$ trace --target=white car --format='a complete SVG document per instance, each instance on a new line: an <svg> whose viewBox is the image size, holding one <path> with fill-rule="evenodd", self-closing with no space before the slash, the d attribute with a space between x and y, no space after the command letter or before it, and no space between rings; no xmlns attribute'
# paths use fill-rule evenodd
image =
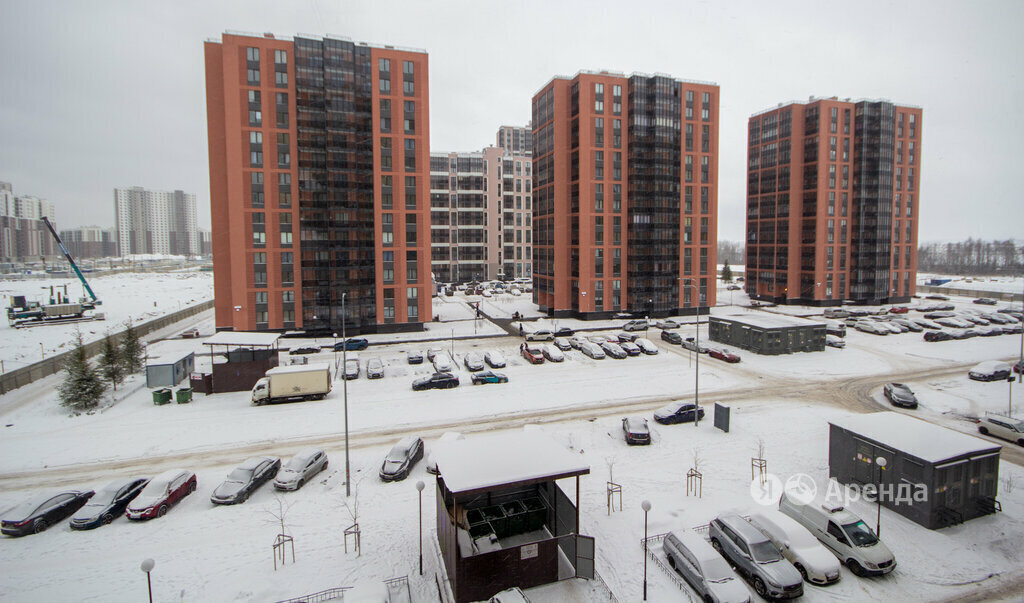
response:
<svg viewBox="0 0 1024 603"><path fill-rule="evenodd" d="M591 341L585 341L580 344L580 351L587 356L593 359L598 360L604 359L606 356L601 346Z"/></svg>
<svg viewBox="0 0 1024 603"><path fill-rule="evenodd" d="M580 349L582 343L587 342L587 338L580 334L576 334L568 338L568 341L571 347L575 349Z"/></svg>
<svg viewBox="0 0 1024 603"><path fill-rule="evenodd" d="M547 344L542 347L542 352L546 360L553 362L562 362L565 358L561 350L555 344Z"/></svg>
<svg viewBox="0 0 1024 603"><path fill-rule="evenodd" d="M485 353L484 358L485 362L492 368L504 368L506 365L506 361L504 356L500 351L494 350L490 350Z"/></svg>
<svg viewBox="0 0 1024 603"><path fill-rule="evenodd" d="M554 344L559 350L566 351L570 350L573 347L568 338L564 337L556 337L554 340Z"/></svg>
<svg viewBox="0 0 1024 603"><path fill-rule="evenodd" d="M447 353L442 353L434 355L433 364L436 372L450 372L453 368L451 359Z"/></svg>
<svg viewBox="0 0 1024 603"><path fill-rule="evenodd" d="M380 358L372 358L367 362L366 369L367 378L370 379L382 378L384 375L384 366Z"/></svg>
<svg viewBox="0 0 1024 603"><path fill-rule="evenodd" d="M597 344L599 346L610 340L606 337L601 335L593 335L586 338L591 342Z"/></svg>
<svg viewBox="0 0 1024 603"><path fill-rule="evenodd" d="M845 343L844 339L834 335L826 335L826 346L837 348L845 348Z"/></svg>
<svg viewBox="0 0 1024 603"><path fill-rule="evenodd" d="M488 603L530 603L530 601L519 587L514 587L500 592L496 594L489 599Z"/></svg>
<svg viewBox="0 0 1024 603"><path fill-rule="evenodd" d="M287 462L279 471L273 483L276 490L298 490L309 480L328 467L328 459L324 451L319 449L307 449L298 453Z"/></svg>
<svg viewBox="0 0 1024 603"><path fill-rule="evenodd" d="M644 338L637 338L634 342L644 354L649 355L657 355L659 352L659 348L648 339Z"/></svg>
<svg viewBox="0 0 1024 603"><path fill-rule="evenodd" d="M538 331L526 332L525 337L526 341L553 341L555 337L551 330L536 330Z"/></svg>
<svg viewBox="0 0 1024 603"><path fill-rule="evenodd" d="M983 434L989 434L1007 440L1014 442L1020 446L1024 446L1024 421L998 414L992 413L986 413L979 420L978 431Z"/></svg>
<svg viewBox="0 0 1024 603"><path fill-rule="evenodd" d="M817 585L825 585L832 584L840 580L840 561L826 548L804 527L791 518L774 509L765 508L750 514L749 521L770 539L786 559L792 563L801 574L804 580Z"/></svg>

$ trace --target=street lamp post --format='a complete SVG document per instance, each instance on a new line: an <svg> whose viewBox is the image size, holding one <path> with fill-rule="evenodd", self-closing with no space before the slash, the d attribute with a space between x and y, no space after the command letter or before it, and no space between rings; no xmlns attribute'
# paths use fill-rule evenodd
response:
<svg viewBox="0 0 1024 603"><path fill-rule="evenodd" d="M337 345L337 338L338 336L336 332L333 333L334 343L333 349L334 351L334 360L336 374L338 370L337 355L338 350Z"/></svg>
<svg viewBox="0 0 1024 603"><path fill-rule="evenodd" d="M345 433L345 454L346 476L346 498L351 495L350 459L349 450L349 423L347 393L347 380L343 373L343 390ZM342 355L343 365L341 370L344 371L347 367L347 360L346 313L345 304L347 292L342 292Z"/></svg>
<svg viewBox="0 0 1024 603"><path fill-rule="evenodd" d="M419 529L419 572L421 576L423 575L422 530L422 492L425 486L424 482L421 480L416 482L416 488L419 494L419 523L418 521Z"/></svg>
<svg viewBox="0 0 1024 603"><path fill-rule="evenodd" d="M876 536L880 539L880 519L881 497L879 492L876 492L877 513L876 520ZM876 462L879 468L879 475L878 479L879 485L879 491L882 481L882 472L885 468L887 464L887 459L880 456L876 458Z"/></svg>
<svg viewBox="0 0 1024 603"><path fill-rule="evenodd" d="M691 283L692 279L680 279L684 286L692 288L696 290L697 307L696 320L695 348L694 352L695 360L695 397L694 420L695 428L699 426L700 412L699 399L699 365L700 351L699 347L700 309L700 294L699 289L696 284Z"/></svg>
<svg viewBox="0 0 1024 603"><path fill-rule="evenodd" d="M647 499L641 502L641 506L644 512L644 566L643 589L643 600L647 601L647 552L648 514L651 508L651 504Z"/></svg>
<svg viewBox="0 0 1024 603"><path fill-rule="evenodd" d="M155 562L152 558L147 558L142 562L140 567L142 571L146 573L149 598L150 603L154 602L153 601L151 582L150 573L155 566Z"/></svg>

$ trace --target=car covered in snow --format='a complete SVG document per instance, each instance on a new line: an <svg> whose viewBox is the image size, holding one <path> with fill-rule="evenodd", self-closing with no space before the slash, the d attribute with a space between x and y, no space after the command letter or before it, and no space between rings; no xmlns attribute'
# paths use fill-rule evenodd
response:
<svg viewBox="0 0 1024 603"><path fill-rule="evenodd" d="M366 374L368 379L373 379L382 378L384 375L384 366L382 361L378 358L370 358L366 365Z"/></svg>
<svg viewBox="0 0 1024 603"><path fill-rule="evenodd" d="M827 333L825 342L826 346L840 349L845 348L845 340L838 336Z"/></svg>
<svg viewBox="0 0 1024 603"><path fill-rule="evenodd" d="M663 330L676 329L680 327L679 323L674 320L670 319L666 319L655 322L655 327Z"/></svg>
<svg viewBox="0 0 1024 603"><path fill-rule="evenodd" d="M678 401L669 404L656 411L653 416L656 422L663 424L673 424L694 421L694 415L696 406L693 403ZM702 419L705 413L703 408L697 409L698 418Z"/></svg>
<svg viewBox="0 0 1024 603"><path fill-rule="evenodd" d="M1008 363L996 361L986 361L978 364L969 371L968 375L970 379L980 381L990 381L1005 380L1009 378L1011 374L1011 367Z"/></svg>
<svg viewBox="0 0 1024 603"><path fill-rule="evenodd" d="M591 359L600 360L604 359L607 356L601 346L590 341L583 341L580 346L580 351Z"/></svg>
<svg viewBox="0 0 1024 603"><path fill-rule="evenodd" d="M918 401L913 391L906 385L902 383L887 383L883 388L883 392L886 398L895 406L913 409L918 407Z"/></svg>
<svg viewBox="0 0 1024 603"><path fill-rule="evenodd" d="M409 365L418 364L422 364L424 360L424 356L421 350L410 350L407 354L407 360Z"/></svg>
<svg viewBox="0 0 1024 603"><path fill-rule="evenodd" d="M431 375L419 378L413 381L412 386L412 391L420 391L430 389L449 389L459 386L459 378L450 372L436 372Z"/></svg>
<svg viewBox="0 0 1024 603"><path fill-rule="evenodd" d="M633 417L626 417L622 419L622 426L625 442L630 445L645 445L650 444L651 440L650 433L647 420L642 417L631 416Z"/></svg>
<svg viewBox="0 0 1024 603"><path fill-rule="evenodd" d="M508 377L503 373L496 372L489 370L474 373L471 378L473 386L474 385L496 383L508 383Z"/></svg>
<svg viewBox="0 0 1024 603"><path fill-rule="evenodd" d="M624 341L619 343L619 346L630 356L639 356L643 353L641 349L634 341Z"/></svg>
<svg viewBox="0 0 1024 603"><path fill-rule="evenodd" d="M708 544L703 537L688 529L681 529L668 533L663 541L663 549L668 561L669 566L682 576L702 601L710 601L718 603L749 603L751 599L750 593L745 584L733 570L725 559Z"/></svg>
<svg viewBox="0 0 1024 603"><path fill-rule="evenodd" d="M568 338L570 346L574 349L581 349L581 344L588 341L588 339L580 334L576 334Z"/></svg>
<svg viewBox="0 0 1024 603"><path fill-rule="evenodd" d="M482 371L485 367L484 359L478 352L469 352L464 357L464 364L469 371Z"/></svg>
<svg viewBox="0 0 1024 603"><path fill-rule="evenodd" d="M281 459L272 457L254 457L248 459L230 473L225 480L216 488L211 496L211 502L215 504L235 504L245 502L253 492L265 483L275 478L281 466Z"/></svg>
<svg viewBox="0 0 1024 603"><path fill-rule="evenodd" d="M665 331L663 330L660 335L661 339L675 345L681 345L683 341L681 336L679 333L672 331Z"/></svg>
<svg viewBox="0 0 1024 603"><path fill-rule="evenodd" d="M424 452L423 440L418 437L410 436L403 439L393 446L383 461L379 474L380 478L384 481L397 481L404 480L415 465L423 456Z"/></svg>
<svg viewBox="0 0 1024 603"><path fill-rule="evenodd" d="M523 358L532 364L543 364L545 359L541 347L536 345L524 342L520 347L520 352Z"/></svg>
<svg viewBox="0 0 1024 603"><path fill-rule="evenodd" d="M768 508L760 508L749 516L749 522L767 536L784 557L794 565L805 581L818 585L828 585L840 581L840 564L838 559L826 548L803 526L790 517L774 509Z"/></svg>
<svg viewBox="0 0 1024 603"><path fill-rule="evenodd" d="M572 345L567 337L560 336L555 338L554 345L559 349L563 351L568 351L572 349Z"/></svg>
<svg viewBox="0 0 1024 603"><path fill-rule="evenodd" d="M979 297L972 300L973 304L988 305L995 305L998 303L995 299L983 297Z"/></svg>
<svg viewBox="0 0 1024 603"><path fill-rule="evenodd" d="M542 352L545 359L551 362L563 362L565 358L561 350L555 344L547 344L542 347Z"/></svg>
<svg viewBox="0 0 1024 603"><path fill-rule="evenodd" d="M77 511L95 494L93 490L66 490L58 492L52 492L31 498L24 502L5 512L0 523L0 532L7 536L21 536L40 533L52 525L63 520Z"/></svg>
<svg viewBox="0 0 1024 603"><path fill-rule="evenodd" d="M360 366L358 357L354 358L350 357L346 359L342 375L342 378L346 380L354 379L358 379L360 374Z"/></svg>
<svg viewBox="0 0 1024 603"><path fill-rule="evenodd" d="M504 356L500 351L494 350L485 351L484 358L486 364L492 368L504 368L506 365L506 361Z"/></svg>
<svg viewBox="0 0 1024 603"><path fill-rule="evenodd" d="M139 494L126 508L126 518L133 520L151 519L164 516L170 509L197 489L196 475L192 471L177 469L171 469L153 478L142 490Z"/></svg>
<svg viewBox="0 0 1024 603"><path fill-rule="evenodd" d="M709 353L710 348L704 344L698 344L694 337L687 337L681 344L683 348L700 353Z"/></svg>
<svg viewBox="0 0 1024 603"><path fill-rule="evenodd" d="M625 331L642 331L648 329L650 325L647 321L642 319L640 320L633 320L629 321L623 325L622 329Z"/></svg>
<svg viewBox="0 0 1024 603"><path fill-rule="evenodd" d="M607 356L617 359L625 359L629 354L617 343L610 341L606 341L601 346L602 349Z"/></svg>
<svg viewBox="0 0 1024 603"><path fill-rule="evenodd" d="M301 451L295 455L285 464L278 471L273 483L275 490L298 490L306 483L328 467L328 459L326 454L322 449L310 448Z"/></svg>
<svg viewBox="0 0 1024 603"><path fill-rule="evenodd" d="M302 355L319 353L322 349L318 346L304 346L300 347L289 349L289 355Z"/></svg>
<svg viewBox="0 0 1024 603"><path fill-rule="evenodd" d="M69 523L71 528L77 530L87 530L111 523L115 519L124 514L128 504L138 495L149 481L149 478L139 477L116 479L98 490L71 518Z"/></svg>
<svg viewBox="0 0 1024 603"><path fill-rule="evenodd" d="M616 333L615 337L619 343L626 342L632 342L640 336L634 332L626 332L624 331Z"/></svg>
<svg viewBox="0 0 1024 603"><path fill-rule="evenodd" d="M519 587L514 587L498 592L489 599L488 603L531 603L530 599L527 597Z"/></svg>
<svg viewBox="0 0 1024 603"><path fill-rule="evenodd" d="M923 333L923 339L928 342L933 342L946 341L954 339L951 333L943 330L934 330Z"/></svg>
<svg viewBox="0 0 1024 603"><path fill-rule="evenodd" d="M649 339L643 338L638 338L634 342L642 352L647 355L656 355L659 353L659 349Z"/></svg>

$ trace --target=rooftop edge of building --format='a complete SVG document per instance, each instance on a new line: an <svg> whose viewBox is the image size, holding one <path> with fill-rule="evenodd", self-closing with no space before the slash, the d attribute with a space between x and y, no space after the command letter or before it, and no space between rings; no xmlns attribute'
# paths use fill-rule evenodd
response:
<svg viewBox="0 0 1024 603"><path fill-rule="evenodd" d="M210 37L205 40L209 43L223 44L223 35L285 41L293 41L297 38L322 40L329 39L350 42L358 46L423 54L429 54L426 49L355 41L346 36L327 34L322 36L300 33L294 36L276 35L270 32L260 33L235 30L225 30L221 38Z"/></svg>
<svg viewBox="0 0 1024 603"><path fill-rule="evenodd" d="M897 102L884 98L839 98L838 96L822 97L809 96L808 101L791 100L780 102L774 106L750 114L750 118L756 117L791 105L806 105L821 101L835 101L851 103L868 102L884 102L891 103L897 106L906 108L922 110L924 109L920 106Z"/></svg>
<svg viewBox="0 0 1024 603"><path fill-rule="evenodd" d="M623 72L604 70L597 71L591 70L581 69L571 76L561 75L555 75L534 92L531 98L537 95L555 80L571 80L575 79L581 75L588 75L609 76L626 78L638 76L641 77L665 77L681 83L720 87L717 82L679 78L668 74L656 72L655 73L633 72L627 75Z"/></svg>

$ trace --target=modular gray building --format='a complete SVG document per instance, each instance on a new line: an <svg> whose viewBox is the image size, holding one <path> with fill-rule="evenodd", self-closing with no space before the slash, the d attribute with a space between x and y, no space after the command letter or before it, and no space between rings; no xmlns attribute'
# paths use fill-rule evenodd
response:
<svg viewBox="0 0 1024 603"><path fill-rule="evenodd" d="M825 347L826 324L819 322L790 316L757 312L749 312L720 317L716 316L709 317L709 335L711 340L765 355L774 355L801 352L823 351Z"/></svg>
<svg viewBox="0 0 1024 603"><path fill-rule="evenodd" d="M148 356L146 370L146 384L147 388L168 387L175 386L191 374L195 367L195 355L193 351L176 353L170 352L162 353L158 356Z"/></svg>
<svg viewBox="0 0 1024 603"><path fill-rule="evenodd" d="M1000 507L996 499L1001 446L896 412L879 412L865 415L857 415L830 422L829 447L829 476L844 484L862 486L870 484L891 495L880 496L882 505L929 529L937 529L995 512Z"/></svg>

